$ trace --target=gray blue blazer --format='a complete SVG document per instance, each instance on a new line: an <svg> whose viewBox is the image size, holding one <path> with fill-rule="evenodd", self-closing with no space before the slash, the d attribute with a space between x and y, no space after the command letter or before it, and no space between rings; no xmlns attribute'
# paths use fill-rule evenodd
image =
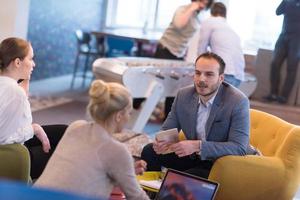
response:
<svg viewBox="0 0 300 200"><path fill-rule="evenodd" d="M215 98L206 125L206 141L202 141L201 154L201 160L214 160L222 156L229 155L245 155L249 144L249 99L240 91L224 81L221 85ZM196 127L198 106L199 102L199 97L194 86L190 86L181 89L178 93L172 106L171 112L169 114L162 127L162 130L165 130L175 128L184 132L187 139L193 140L197 139Z"/></svg>

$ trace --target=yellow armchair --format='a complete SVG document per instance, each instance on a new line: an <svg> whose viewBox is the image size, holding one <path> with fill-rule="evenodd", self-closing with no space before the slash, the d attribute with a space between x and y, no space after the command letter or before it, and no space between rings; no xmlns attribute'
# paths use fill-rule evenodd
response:
<svg viewBox="0 0 300 200"><path fill-rule="evenodd" d="M209 176L209 179L220 183L220 187L215 200L292 200L298 188L300 180L300 127L289 123L273 115L258 110L250 109L250 116L251 123L250 130L250 143L262 152L263 156L256 156L252 155L242 156L226 156L218 159L214 164Z"/></svg>
<svg viewBox="0 0 300 200"><path fill-rule="evenodd" d="M20 181L27 183L31 183L30 172L30 157L28 149L25 146L21 144L10 144L6 145L0 145L0 178L10 179Z"/></svg>

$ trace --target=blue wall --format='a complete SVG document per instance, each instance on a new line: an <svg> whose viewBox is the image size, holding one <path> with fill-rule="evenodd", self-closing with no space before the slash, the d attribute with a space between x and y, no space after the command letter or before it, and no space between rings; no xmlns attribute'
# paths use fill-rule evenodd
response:
<svg viewBox="0 0 300 200"><path fill-rule="evenodd" d="M86 1L80 0L31 0L30 8L28 34L28 38L31 42L35 53L35 57L36 67L32 75L32 80L34 80L63 75L65 74L72 73L76 54L76 39L74 33L75 29L81 29L89 31L94 30L99 30L102 24L104 10L105 12L104 0L90 0Z"/></svg>

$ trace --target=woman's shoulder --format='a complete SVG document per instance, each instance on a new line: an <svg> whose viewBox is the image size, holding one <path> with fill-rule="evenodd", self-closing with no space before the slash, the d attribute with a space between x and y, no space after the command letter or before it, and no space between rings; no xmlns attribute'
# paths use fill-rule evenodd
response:
<svg viewBox="0 0 300 200"><path fill-rule="evenodd" d="M88 123L86 120L78 120L73 122L68 126L68 127L66 131L68 132L71 131L84 128Z"/></svg>
<svg viewBox="0 0 300 200"><path fill-rule="evenodd" d="M22 88L15 83L10 82L0 81L0 86L1 84L0 91L0 101L1 103L5 103L5 105L12 105L16 106L20 108L24 107L24 104L28 104L29 106L28 97L23 88ZM3 104L2 105L3 107Z"/></svg>
<svg viewBox="0 0 300 200"><path fill-rule="evenodd" d="M77 120L73 122L68 126L71 127L80 127L88 124L89 123L85 120Z"/></svg>
<svg viewBox="0 0 300 200"><path fill-rule="evenodd" d="M18 85L14 80L6 78L7 77L0 77L1 90L6 93L6 96L13 96L26 97L27 99L27 96L23 88Z"/></svg>

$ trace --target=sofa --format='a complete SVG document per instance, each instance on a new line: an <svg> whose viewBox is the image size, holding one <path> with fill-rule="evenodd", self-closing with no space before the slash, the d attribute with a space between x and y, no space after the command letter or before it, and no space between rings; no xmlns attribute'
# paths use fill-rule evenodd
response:
<svg viewBox="0 0 300 200"><path fill-rule="evenodd" d="M239 156L225 156L216 160L209 175L209 179L218 182L220 186L215 200L292 200L298 189L300 180L300 127L289 123L273 115L258 110L250 109L250 144L259 150L264 155L260 156L255 155Z"/></svg>

